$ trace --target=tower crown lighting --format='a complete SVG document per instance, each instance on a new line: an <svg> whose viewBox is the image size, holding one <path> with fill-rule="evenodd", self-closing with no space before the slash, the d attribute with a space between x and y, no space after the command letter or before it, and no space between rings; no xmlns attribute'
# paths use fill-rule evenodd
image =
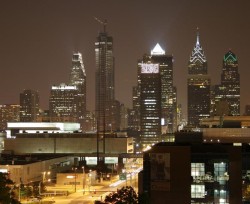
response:
<svg viewBox="0 0 250 204"><path fill-rule="evenodd" d="M163 50L159 44L158 42L152 51L151 49L151 55L165 55L165 51Z"/></svg>

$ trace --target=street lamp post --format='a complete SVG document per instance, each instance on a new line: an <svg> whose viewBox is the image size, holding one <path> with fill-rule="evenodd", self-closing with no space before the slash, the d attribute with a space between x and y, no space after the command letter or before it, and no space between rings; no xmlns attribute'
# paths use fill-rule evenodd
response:
<svg viewBox="0 0 250 204"><path fill-rule="evenodd" d="M85 175L84 166L82 167L83 173L83 194L85 194Z"/></svg>
<svg viewBox="0 0 250 204"><path fill-rule="evenodd" d="M91 175L92 170L90 168L89 173L89 191L90 193L90 189L92 182L92 173Z"/></svg>
<svg viewBox="0 0 250 204"><path fill-rule="evenodd" d="M74 180L75 188L75 193L76 191L76 169L78 168L74 167L74 178L75 182Z"/></svg>

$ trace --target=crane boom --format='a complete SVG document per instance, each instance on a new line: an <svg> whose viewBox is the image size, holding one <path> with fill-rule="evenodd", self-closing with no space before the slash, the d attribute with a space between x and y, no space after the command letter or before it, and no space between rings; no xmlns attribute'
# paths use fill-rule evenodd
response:
<svg viewBox="0 0 250 204"><path fill-rule="evenodd" d="M94 17L95 20L102 25L103 25L104 31L105 33L106 31L107 20L106 19L103 21L99 19L96 17Z"/></svg>

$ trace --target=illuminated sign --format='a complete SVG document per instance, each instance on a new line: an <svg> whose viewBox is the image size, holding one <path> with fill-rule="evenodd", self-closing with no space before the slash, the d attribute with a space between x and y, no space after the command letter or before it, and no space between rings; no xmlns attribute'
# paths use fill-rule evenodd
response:
<svg viewBox="0 0 250 204"><path fill-rule="evenodd" d="M148 64L142 63L141 66L141 73L159 73L159 64Z"/></svg>

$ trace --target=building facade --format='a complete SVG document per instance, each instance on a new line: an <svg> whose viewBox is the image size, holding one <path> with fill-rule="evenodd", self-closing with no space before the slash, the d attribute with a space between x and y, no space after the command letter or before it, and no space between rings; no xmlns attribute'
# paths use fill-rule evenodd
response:
<svg viewBox="0 0 250 204"><path fill-rule="evenodd" d="M221 78L221 84L215 86L214 96L215 110L214 112L217 112L217 115L227 115L236 116L240 115L240 76L238 72L238 61L237 57L232 51L228 51L224 56L223 60L223 64ZM223 112L220 110L216 110L216 108L219 108L221 103L224 103L223 107L227 106L227 110Z"/></svg>
<svg viewBox="0 0 250 204"><path fill-rule="evenodd" d="M75 95L75 100L77 115L78 122L83 122L85 117L86 111L86 74L82 58L82 54L78 52L77 52L73 54L72 60L72 64L70 76L70 85L76 86L77 90L76 97Z"/></svg>
<svg viewBox="0 0 250 204"><path fill-rule="evenodd" d="M209 76L207 74L207 61L203 50L199 40L199 34L197 31L197 35L196 44L193 50L188 63L188 80L187 84L188 90L188 123L190 126L194 126L196 127L200 125L200 121L204 118L206 118L210 116L210 90L211 80Z"/></svg>
<svg viewBox="0 0 250 204"><path fill-rule="evenodd" d="M140 69L140 117L141 143L144 148L148 146L156 143L160 141L161 135L161 77L160 73L159 64L155 64L150 62L149 60L144 58L141 63L137 64Z"/></svg>
<svg viewBox="0 0 250 204"><path fill-rule="evenodd" d="M8 104L4 105L0 105L0 130L6 130L7 128L7 122L19 122L20 120L20 105L14 104Z"/></svg>
<svg viewBox="0 0 250 204"><path fill-rule="evenodd" d="M96 72L96 101L95 106L97 121L97 132L103 132L110 131L111 127L116 127L114 117L116 110L114 110L115 105L114 86L114 67L113 44L113 39L106 31L104 25L104 31L100 32L96 40L95 45L95 50Z"/></svg>
<svg viewBox="0 0 250 204"><path fill-rule="evenodd" d="M183 143L178 142L172 143L159 143L151 148L152 149L144 153L143 164L143 170L139 187L139 194L143 195L147 198L149 203L159 204L166 203L229 203L235 204L242 203L242 151L241 147L230 144L213 144L191 143L187 141Z"/></svg>
<svg viewBox="0 0 250 204"><path fill-rule="evenodd" d="M151 52L151 56L150 59L152 63L158 63L159 65L159 69L161 77L161 116L162 132L165 133L172 133L176 131L177 121L177 104L176 87L173 86L173 56L171 55L166 55L164 50L161 48L159 44L157 44Z"/></svg>
<svg viewBox="0 0 250 204"><path fill-rule="evenodd" d="M72 122L77 122L78 120L78 115L76 102L78 99L78 91L77 87L72 85L61 84L58 86L52 86L50 94L49 103L50 121L53 122L67 122L65 121Z"/></svg>
<svg viewBox="0 0 250 204"><path fill-rule="evenodd" d="M138 60L137 75L137 86L133 87L133 109L129 111L129 120L128 124L129 130L141 132L142 139L148 134L155 137L151 142L147 142L147 144L152 144L156 142L161 140L161 134L172 133L177 130L177 92L176 87L173 86L173 55L166 55L164 51L159 44L157 44L151 51L150 55L145 54L141 60ZM145 114L149 115L154 114L155 116L150 123L151 123L152 128L157 126L157 131L146 133L149 127L149 123L145 121L145 117L148 118ZM154 96L155 95L157 102L150 103L145 100L152 100L149 98ZM160 125L160 130L158 129L158 125ZM153 122L155 124L152 126Z"/></svg>
<svg viewBox="0 0 250 204"><path fill-rule="evenodd" d="M38 91L30 90L25 90L21 93L20 94L20 121L25 122L32 122L36 121L36 120L39 115L39 96Z"/></svg>

